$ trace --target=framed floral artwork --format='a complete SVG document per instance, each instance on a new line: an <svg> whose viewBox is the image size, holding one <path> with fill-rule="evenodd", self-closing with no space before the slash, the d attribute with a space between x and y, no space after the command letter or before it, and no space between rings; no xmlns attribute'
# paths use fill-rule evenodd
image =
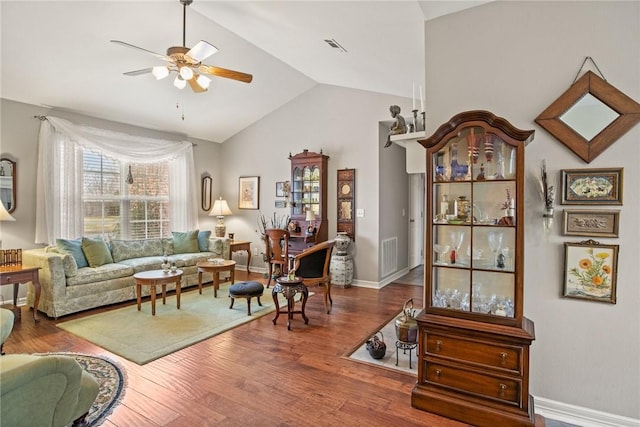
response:
<svg viewBox="0 0 640 427"><path fill-rule="evenodd" d="M622 205L622 196L623 168L609 168L605 169L571 169L561 170L562 180L562 204L589 204L612 205Z"/></svg>
<svg viewBox="0 0 640 427"><path fill-rule="evenodd" d="M563 296L573 298L612 303L616 304L616 286L618 253L619 245L605 245L593 240L588 240L577 243L565 242L565 267Z"/></svg>
<svg viewBox="0 0 640 427"><path fill-rule="evenodd" d="M259 209L259 177L257 176L239 177L239 196L238 205L239 209Z"/></svg>

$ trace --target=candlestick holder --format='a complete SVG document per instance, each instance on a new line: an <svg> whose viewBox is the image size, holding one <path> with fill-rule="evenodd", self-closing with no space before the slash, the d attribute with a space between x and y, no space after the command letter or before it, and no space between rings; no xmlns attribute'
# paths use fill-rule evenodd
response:
<svg viewBox="0 0 640 427"><path fill-rule="evenodd" d="M422 131L426 131L426 112L424 111L421 112L422 120Z"/></svg>
<svg viewBox="0 0 640 427"><path fill-rule="evenodd" d="M419 128L419 124L417 119L417 115L418 111L419 110L416 109L412 110L413 114L413 120L414 128L414 132L416 132L420 130Z"/></svg>

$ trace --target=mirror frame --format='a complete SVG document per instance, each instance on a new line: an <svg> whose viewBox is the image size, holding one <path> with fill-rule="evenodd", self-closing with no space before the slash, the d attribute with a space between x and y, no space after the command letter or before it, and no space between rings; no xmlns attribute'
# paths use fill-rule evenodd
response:
<svg viewBox="0 0 640 427"><path fill-rule="evenodd" d="M547 131L587 163L589 163L614 143L640 121L640 105L610 84L589 70L536 118L535 122ZM612 122L603 130L591 139L587 140L559 118L584 96L589 93L619 114L618 118Z"/></svg>
<svg viewBox="0 0 640 427"><path fill-rule="evenodd" d="M209 176L203 176L201 180L202 181L201 196L201 206L203 211L209 211L212 206L212 178Z"/></svg>
<svg viewBox="0 0 640 427"><path fill-rule="evenodd" d="M0 163L5 162L11 163L12 168L11 178L12 176L12 195L13 203L11 209L7 209L7 212L11 214L15 211L17 204L17 192L16 187L17 189L16 174L16 162L8 158L0 158Z"/></svg>

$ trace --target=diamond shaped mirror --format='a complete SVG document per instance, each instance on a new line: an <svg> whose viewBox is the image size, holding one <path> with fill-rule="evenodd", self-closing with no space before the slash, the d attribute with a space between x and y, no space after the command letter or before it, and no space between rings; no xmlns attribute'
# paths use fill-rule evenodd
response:
<svg viewBox="0 0 640 427"><path fill-rule="evenodd" d="M640 105L598 76L592 72L588 71L536 118L535 122L545 129L588 164L640 121Z"/></svg>

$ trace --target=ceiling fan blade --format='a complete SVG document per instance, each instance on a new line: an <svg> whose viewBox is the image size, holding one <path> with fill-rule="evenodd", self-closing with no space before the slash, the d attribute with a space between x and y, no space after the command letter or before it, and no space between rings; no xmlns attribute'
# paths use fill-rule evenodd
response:
<svg viewBox="0 0 640 427"><path fill-rule="evenodd" d="M151 68L144 68L146 69L142 69L128 72L123 73L124 75L131 76L136 76L144 74L152 73L153 69Z"/></svg>
<svg viewBox="0 0 640 427"><path fill-rule="evenodd" d="M223 68L205 65L200 65L199 70L204 73L220 77L228 78L246 83L251 83L253 76L250 74L240 72Z"/></svg>
<svg viewBox="0 0 640 427"><path fill-rule="evenodd" d="M199 93L207 91L207 88L202 87L197 81L196 77L193 78L188 80L187 81L194 92Z"/></svg>
<svg viewBox="0 0 640 427"><path fill-rule="evenodd" d="M201 40L192 48L185 55L193 59L195 63L201 62L208 57L216 53L218 50L216 47L205 41Z"/></svg>
<svg viewBox="0 0 640 427"><path fill-rule="evenodd" d="M111 40L111 42L127 47L142 51L164 60L172 62L173 60L172 58L165 55L159 54L143 48L118 40Z"/></svg>

